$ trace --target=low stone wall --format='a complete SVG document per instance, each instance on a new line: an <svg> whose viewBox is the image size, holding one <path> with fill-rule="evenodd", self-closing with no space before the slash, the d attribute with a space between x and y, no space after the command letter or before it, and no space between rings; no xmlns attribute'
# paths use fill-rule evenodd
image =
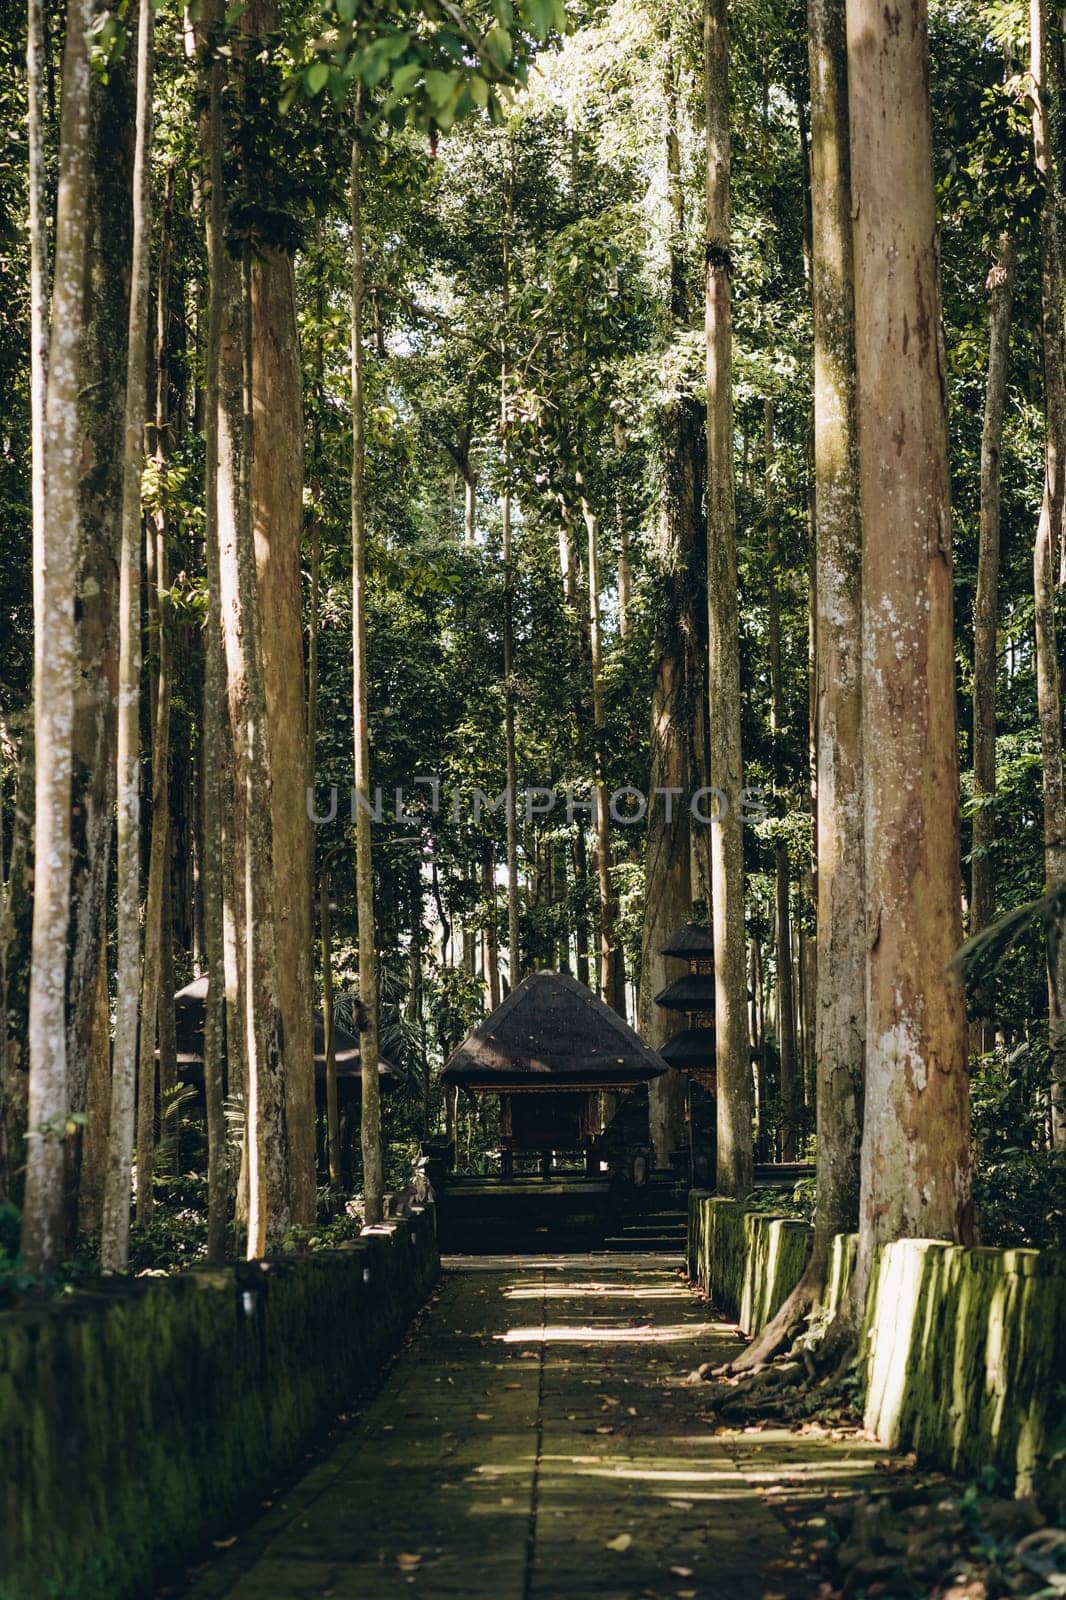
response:
<svg viewBox="0 0 1066 1600"><path fill-rule="evenodd" d="M689 1193L688 1276L700 1285L717 1307L735 1320L743 1333L752 1337L770 1320L801 1276L811 1245L811 1228L803 1221L745 1209L740 1202L718 1198L699 1190Z"/></svg>
<svg viewBox="0 0 1066 1600"><path fill-rule="evenodd" d="M364 1232L360 1240L333 1252L95 1286L41 1306L0 1313L0 1600L141 1600L211 1539L229 1535L242 1516L300 1460L307 1445L359 1391L395 1349L440 1272L434 1213L431 1208Z"/></svg>
<svg viewBox="0 0 1066 1600"><path fill-rule="evenodd" d="M969 1249L934 1241L906 1240L883 1247L876 1262L868 1296L865 1323L866 1425L888 1444L915 1448L920 1457L968 1475L991 1464L1026 1493L1036 1486L1066 1500L1066 1462L1053 1459L1066 1449L1066 1256L1056 1251Z"/></svg>
<svg viewBox="0 0 1066 1600"><path fill-rule="evenodd" d="M860 1358L865 1380L865 1424L888 1446L915 1449L920 1459L951 1471L974 1474L991 1465L1020 1491L1042 1490L1061 1502L1066 1496L1066 1255L1054 1251L971 1249L925 1240L903 1240L883 1248L874 1267L860 1337ZM740 1204L695 1191L689 1197L688 1274L748 1336L761 1330L801 1277L810 1245L810 1229L803 1222L745 1210ZM841 1235L832 1240L827 1299L830 1312L849 1291L855 1238Z"/></svg>

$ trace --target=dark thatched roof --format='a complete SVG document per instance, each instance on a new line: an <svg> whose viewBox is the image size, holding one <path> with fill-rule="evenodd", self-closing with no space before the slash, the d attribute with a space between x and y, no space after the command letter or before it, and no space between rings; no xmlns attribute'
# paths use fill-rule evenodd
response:
<svg viewBox="0 0 1066 1600"><path fill-rule="evenodd" d="M715 1031L713 1025L708 1027L684 1029L675 1034L660 1047L660 1056L672 1067L682 1070L698 1067L713 1067L716 1061L715 1048Z"/></svg>
<svg viewBox="0 0 1066 1600"><path fill-rule="evenodd" d="M647 1046L626 1022L582 984L568 974L537 972L527 977L490 1016L482 1021L452 1055L442 1075L445 1082L470 1088L497 1089L605 1088L623 1087L659 1077L667 1068L659 1055Z"/></svg>
<svg viewBox="0 0 1066 1600"><path fill-rule="evenodd" d="M690 922L674 933L661 949L662 954L688 960L699 959L713 959L713 937L709 930L695 923Z"/></svg>
<svg viewBox="0 0 1066 1600"><path fill-rule="evenodd" d="M178 1063L186 1077L197 1077L203 1066L203 1035L208 979L202 975L177 992L174 997L176 1020ZM337 1068L338 1078L359 1078L362 1073L358 1039L339 1026L335 1030ZM316 1009L314 1013L314 1056L316 1077L324 1078L326 1068L324 1025L321 1013ZM391 1063L381 1059L378 1076L398 1079L401 1075Z"/></svg>
<svg viewBox="0 0 1066 1600"><path fill-rule="evenodd" d="M655 997L655 1004L663 1008L681 1011L713 1011L715 1002L715 980L712 974L689 973L677 979Z"/></svg>

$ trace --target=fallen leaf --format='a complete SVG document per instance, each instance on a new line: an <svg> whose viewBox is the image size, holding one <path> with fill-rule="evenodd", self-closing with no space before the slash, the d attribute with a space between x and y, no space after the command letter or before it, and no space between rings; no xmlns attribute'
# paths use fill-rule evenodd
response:
<svg viewBox="0 0 1066 1600"><path fill-rule="evenodd" d="M675 1565L669 1568L670 1574L677 1577L688 1578L694 1576L694 1569L686 1566Z"/></svg>
<svg viewBox="0 0 1066 1600"><path fill-rule="evenodd" d="M606 1548L619 1552L625 1552L630 1548L633 1542L632 1536L628 1533L622 1533L612 1540L607 1542Z"/></svg>
<svg viewBox="0 0 1066 1600"><path fill-rule="evenodd" d="M396 1558L396 1566L402 1571L412 1571L416 1569L421 1565L422 1559L421 1554L413 1553L399 1553Z"/></svg>
<svg viewBox="0 0 1066 1600"><path fill-rule="evenodd" d="M237 1541L237 1536L232 1536L226 1539L212 1541L213 1547L220 1550L232 1547Z"/></svg>
<svg viewBox="0 0 1066 1600"><path fill-rule="evenodd" d="M493 1413L478 1412L475 1417L479 1421L488 1421L493 1419Z"/></svg>

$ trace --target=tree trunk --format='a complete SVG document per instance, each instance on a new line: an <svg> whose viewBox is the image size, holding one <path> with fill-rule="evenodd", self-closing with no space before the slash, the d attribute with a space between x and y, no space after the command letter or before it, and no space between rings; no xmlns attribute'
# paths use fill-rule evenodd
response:
<svg viewBox="0 0 1066 1600"><path fill-rule="evenodd" d="M322 1008L326 1063L326 1084L327 1163L330 1188L339 1192L341 1181L341 1156L333 982L333 967L329 873L332 862L338 852L334 849L323 863L319 879L319 908L323 1001Z"/></svg>
<svg viewBox="0 0 1066 1600"><path fill-rule="evenodd" d="M629 532L622 505L621 494L619 489L618 540L617 569L619 637L624 640L629 636L630 628L632 581Z"/></svg>
<svg viewBox="0 0 1066 1600"><path fill-rule="evenodd" d="M855 401L855 326L846 40L843 0L808 0L810 76L815 386L814 434L816 554L815 558L816 820L817 861L815 1021L817 1168L815 1238L818 1255L827 1250L831 1235L857 1227L865 1044L865 933L855 908L865 904L862 737L862 546Z"/></svg>
<svg viewBox="0 0 1066 1600"><path fill-rule="evenodd" d="M863 544L863 694L867 948L866 1086L856 1303L861 1305L875 1248L883 1242L912 1235L970 1242L974 1229L970 1188L969 1109L964 998L946 967L961 942L960 848L953 644L951 522L947 452L946 381L940 341L940 305L928 82L928 41L925 0L903 0L891 14L876 0L846 0L854 231L858 433Z"/></svg>
<svg viewBox="0 0 1066 1600"><path fill-rule="evenodd" d="M308 763L301 583L303 516L303 420L301 359L296 314L293 255L281 248L257 248L252 267L252 373L255 446L252 469L255 544L271 783L276 971L285 1045L285 1110L289 1158L288 1189L293 1222L313 1225L316 1211L315 1101L313 1042L312 842L305 795ZM256 0L243 23L261 41L278 29L275 0Z"/></svg>
<svg viewBox="0 0 1066 1600"><path fill-rule="evenodd" d="M990 296L988 373L981 451L981 506L975 620L973 703L974 814L972 824L972 877L969 932L973 934L988 926L995 918L994 814L989 805L996 791L996 696L998 587L1000 552L1001 453L1009 355L1010 328L1016 247L1011 236L1002 234L987 284Z"/></svg>
<svg viewBox="0 0 1066 1600"><path fill-rule="evenodd" d="M85 1107L86 1115L77 1197L78 1232L83 1236L94 1236L100 1233L107 1163L111 1086L110 1002L108 980L106 918L102 909L101 918L103 925L97 940L97 979L95 990L96 1017L90 1031L91 1051L87 1078Z"/></svg>
<svg viewBox="0 0 1066 1600"><path fill-rule="evenodd" d="M140 876L141 489L146 403L145 378L151 233L151 140L153 15L151 5L143 5L138 16L137 109L133 180L133 250L128 331L119 620L120 637L117 748L117 975L108 1154L101 1239L101 1260L104 1271L126 1271L128 1264L139 1006L141 983Z"/></svg>
<svg viewBox="0 0 1066 1600"><path fill-rule="evenodd" d="M32 715L26 712L18 750L12 810L13 820L6 865L6 878L0 865L0 1116L0 1198L11 1198L13 1174L22 1168L25 1126L26 1044L32 922L32 838L34 773Z"/></svg>
<svg viewBox="0 0 1066 1600"><path fill-rule="evenodd" d="M225 679L219 552L219 369L224 259L222 196L223 176L222 63L214 51L215 35L222 18L222 0L208 0L203 17L207 40L201 71L204 109L201 114L201 135L207 158L208 191L205 218L208 290L204 385L205 456L205 541L207 580L207 612L204 636L202 856L201 867L204 937L208 979L204 1027L204 1063L208 1156L208 1260L216 1262L224 1259L228 1224L228 1185L223 1073L226 992L223 895L223 771L232 772L233 756L227 720L222 713ZM237 1040L229 1041L234 1060Z"/></svg>
<svg viewBox="0 0 1066 1600"><path fill-rule="evenodd" d="M577 910L575 918L575 946L577 977L579 982L588 987L590 983L590 969L588 943L587 899L588 891L588 873L587 848L584 827L578 823L574 840L574 861L575 895Z"/></svg>
<svg viewBox="0 0 1066 1600"><path fill-rule="evenodd" d="M775 841L775 928L777 1036L780 1070L780 1152L782 1161L796 1161L798 1149L798 1079L790 911L790 864L786 839L779 836ZM781 659L780 593L778 583L780 547L772 472L774 440L773 401L764 399L764 487L767 528L768 582L768 644L770 692L770 723L773 754L775 793L780 787L781 750L785 719Z"/></svg>
<svg viewBox="0 0 1066 1600"><path fill-rule="evenodd" d="M171 847L170 826L170 709L172 693L172 643L170 632L165 478L167 462L168 394L168 324L170 245L169 231L173 197L173 166L169 170L162 219L156 300L157 306L155 438L156 508L146 525L146 563L149 635L155 650L155 678L152 690L152 780L150 806L151 836L144 927L138 1079L136 1210L138 1225L149 1223L152 1214L155 1159L157 1088L156 1042L162 1043L161 1010L174 1001L163 992L164 940L172 936L165 920ZM158 1076L159 1133L162 1137L163 1078L161 1069Z"/></svg>
<svg viewBox="0 0 1066 1600"><path fill-rule="evenodd" d="M473 547L476 542L476 501L477 479L468 465L464 475L465 500L464 505L464 541L467 547Z"/></svg>
<svg viewBox="0 0 1066 1600"><path fill-rule="evenodd" d="M79 428L82 435L76 623L78 661L73 723L72 896L68 966L67 1035L70 1112L86 1112L87 1074L99 1063L101 1046L96 1038L99 944L105 925L112 826L115 807L119 596L123 487L123 427L128 341L135 116L134 51L92 83L87 207L89 222L85 268L86 314L80 360ZM77 1209L81 1140L75 1139L69 1175L68 1228L72 1237ZM102 1050L110 1061L110 1021L107 1017Z"/></svg>
<svg viewBox="0 0 1066 1600"><path fill-rule="evenodd" d="M503 491L501 505L503 582L503 657L506 789L507 794L506 841L508 948L508 976L510 988L514 988L524 975L520 940L517 823L517 767L514 662L514 574L513 565L508 353L505 344L501 351L501 374L500 423L503 442ZM506 190L503 238L503 318L505 339L510 302L510 243L513 220L513 152Z"/></svg>
<svg viewBox="0 0 1066 1600"><path fill-rule="evenodd" d="M711 785L720 792L719 817L711 829L713 924L715 955L717 1088L717 1167L719 1191L739 1199L751 1190L753 1175L752 1134L753 1086L747 1043L743 848L740 797L742 774L740 721L739 624L733 460L731 289L729 68L727 0L704 0L706 143L705 325L707 394L708 682L710 723L709 756Z"/></svg>
<svg viewBox="0 0 1066 1600"><path fill-rule="evenodd" d="M675 393L657 418L661 479L655 576L663 595L667 631L658 644L651 710L651 756L645 844L645 888L637 1017L640 1034L657 1050L687 1023L685 1017L655 1005L655 995L684 970L683 965L661 955L661 947L692 914L692 834L689 803L694 763L691 729L703 697L698 693L702 661L697 614L698 598L691 576L699 515L696 460L699 444L699 412L689 397ZM665 26L664 83L666 165L670 220L668 271L671 335L688 328L690 310L684 263L685 213L678 128L677 77L670 23ZM666 1166L669 1154L685 1140L685 1086L682 1074L673 1069L649 1086L650 1133L658 1166ZM619 583L621 604L623 550L620 546ZM626 586L628 602L628 552L625 548Z"/></svg>
<svg viewBox="0 0 1066 1600"><path fill-rule="evenodd" d="M362 148L358 129L352 144L351 167L352 260L351 371L353 438L351 493L352 540L354 767L355 791L367 802L356 806L356 888L360 994L367 1025L361 1036L362 1082L362 1143L365 1221L371 1225L383 1220L384 1169L378 1065L378 980L371 827L367 655L366 581L365 574L366 544L364 493L365 435L362 321L364 298L361 179Z"/></svg>
<svg viewBox="0 0 1066 1600"><path fill-rule="evenodd" d="M1041 273L1045 404L1045 478L1042 506L1033 551L1034 615L1038 719L1040 728L1043 782L1045 888L1057 888L1066 878L1066 792L1063 760L1061 686L1056 634L1055 571L1061 549L1066 549L1062 526L1066 501L1066 371L1063 354L1063 293L1066 276L1061 214L1062 186L1058 149L1051 120L1062 85L1056 49L1048 38L1043 0L1031 0L1031 62L1034 150L1037 169L1045 182L1041 240ZM1061 933L1048 966L1052 1141L1055 1148L1066 1148L1066 942Z"/></svg>
<svg viewBox="0 0 1066 1600"><path fill-rule="evenodd" d="M624 998L618 991L613 949L615 901L610 872L611 856L607 790L603 772L604 760L603 742L605 725L602 684L603 669L599 588L598 519L587 502L582 501L588 539L589 629L595 762L594 818L597 841L597 865L599 896L599 941L598 986L601 997L615 1010L624 1015Z"/></svg>
<svg viewBox="0 0 1066 1600"><path fill-rule="evenodd" d="M483 893L486 909L485 931L486 963L490 1011L494 1011L501 1002L501 994L499 964L496 870L492 842L487 840L483 847L482 867Z"/></svg>

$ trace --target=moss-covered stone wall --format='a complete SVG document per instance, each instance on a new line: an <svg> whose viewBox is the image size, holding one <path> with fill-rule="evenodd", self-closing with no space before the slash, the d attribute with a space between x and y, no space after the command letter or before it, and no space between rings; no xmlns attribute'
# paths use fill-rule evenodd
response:
<svg viewBox="0 0 1066 1600"><path fill-rule="evenodd" d="M860 1338L860 1363L865 1379L865 1423L885 1444L915 1450L922 1461L970 1475L992 1466L1021 1492L1044 1491L1057 1501L1066 1500L1066 1255L1055 1251L968 1249L934 1241L902 1240L882 1249L874 1266ZM749 1336L759 1332L801 1276L810 1246L811 1231L803 1222L745 1210L741 1204L694 1190L689 1199L688 1272L714 1303ZM855 1253L855 1238L839 1234L831 1243L827 1299L829 1312L847 1295Z"/></svg>
<svg viewBox="0 0 1066 1600"><path fill-rule="evenodd" d="M211 1538L229 1535L237 1519L299 1461L308 1442L344 1408L391 1354L440 1273L433 1208L364 1232L360 1240L338 1251L96 1286L41 1306L0 1313L0 1600L140 1600Z"/></svg>
<svg viewBox="0 0 1066 1600"><path fill-rule="evenodd" d="M867 1303L862 1354L866 1372L866 1424L886 1443L915 1449L921 1458L967 1475L992 1465L1021 1492L1046 1491L1059 1501L1066 1500L1066 1257L1062 1252L965 1248L935 1241L903 1240L884 1247L876 1261Z"/></svg>
<svg viewBox="0 0 1066 1600"><path fill-rule="evenodd" d="M735 1320L743 1333L750 1336L760 1331L772 1317L801 1276L810 1249L811 1228L801 1220L746 1210L740 1202L722 1199L698 1190L689 1193L689 1223L688 1272L720 1309Z"/></svg>

